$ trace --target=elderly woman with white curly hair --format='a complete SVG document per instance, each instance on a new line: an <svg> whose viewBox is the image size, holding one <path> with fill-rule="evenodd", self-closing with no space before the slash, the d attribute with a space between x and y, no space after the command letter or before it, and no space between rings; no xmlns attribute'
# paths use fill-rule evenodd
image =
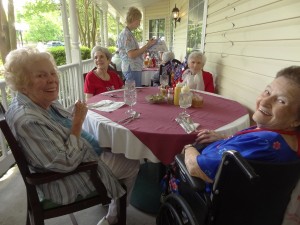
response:
<svg viewBox="0 0 300 225"><path fill-rule="evenodd" d="M182 77L183 83L188 85L191 89L193 89L214 93L215 91L214 80L212 74L208 72L203 70L204 64L205 66L206 59L205 55L200 51L194 51L189 54L188 59L188 69L187 69L183 72Z"/></svg>
<svg viewBox="0 0 300 225"><path fill-rule="evenodd" d="M91 135L82 129L82 125L84 121L88 110L85 102L79 101L75 104L73 114L63 108L63 107L58 101L59 86L58 71L53 57L50 53L44 52L40 52L36 49L30 48L12 50L6 57L5 69L4 73L7 84L11 89L17 92L6 114L6 118L25 155L27 160L33 171L52 171L64 173L72 171L82 162L98 161L98 174L106 188L109 196L113 199L109 206L108 214L97 224L100 225L116 224L118 217L118 207L117 200L126 193L119 181L126 185L129 199L139 168L139 161L127 159L123 154L114 154L110 151L105 151L99 146L99 142ZM76 201L79 196L85 197L95 190L87 173L79 173L45 184L39 186L41 198L50 200L55 203L60 204L68 204Z"/></svg>

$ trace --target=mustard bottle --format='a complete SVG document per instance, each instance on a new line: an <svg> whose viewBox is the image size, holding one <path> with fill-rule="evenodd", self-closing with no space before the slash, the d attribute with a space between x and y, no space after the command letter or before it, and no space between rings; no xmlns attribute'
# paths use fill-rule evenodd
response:
<svg viewBox="0 0 300 225"><path fill-rule="evenodd" d="M177 105L178 107L179 103L179 99L181 91L182 85L183 84L179 82L178 84L177 82L174 92L174 105Z"/></svg>

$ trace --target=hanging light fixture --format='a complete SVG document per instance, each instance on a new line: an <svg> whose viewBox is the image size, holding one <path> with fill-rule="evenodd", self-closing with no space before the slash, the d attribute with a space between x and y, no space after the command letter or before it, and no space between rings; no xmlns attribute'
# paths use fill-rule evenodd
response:
<svg viewBox="0 0 300 225"><path fill-rule="evenodd" d="M179 10L176 6L176 3L175 6L172 11L173 19L174 19L175 27L176 29L176 23L179 22L180 22L181 18L179 16Z"/></svg>

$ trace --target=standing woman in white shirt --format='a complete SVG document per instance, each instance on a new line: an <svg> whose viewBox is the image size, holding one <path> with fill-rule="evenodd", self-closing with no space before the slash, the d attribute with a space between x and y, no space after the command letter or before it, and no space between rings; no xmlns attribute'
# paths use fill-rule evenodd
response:
<svg viewBox="0 0 300 225"><path fill-rule="evenodd" d="M119 53L122 60L122 71L127 81L128 80L135 80L137 86L141 86L141 80L143 65L143 59L142 55L152 46L156 43L156 39L150 39L147 44L140 48L137 41L134 36L132 32L133 30L137 29L140 25L142 14L139 9L134 7L130 7L127 13L126 20L127 26L123 29L118 38L117 44L119 49Z"/></svg>
<svg viewBox="0 0 300 225"><path fill-rule="evenodd" d="M183 83L185 83L192 89L193 89L210 92L213 93L215 92L214 83L213 77L211 73L208 72L203 70L206 61L206 57L204 55L201 51L192 51L188 57L188 69L187 69L183 72L182 77Z"/></svg>

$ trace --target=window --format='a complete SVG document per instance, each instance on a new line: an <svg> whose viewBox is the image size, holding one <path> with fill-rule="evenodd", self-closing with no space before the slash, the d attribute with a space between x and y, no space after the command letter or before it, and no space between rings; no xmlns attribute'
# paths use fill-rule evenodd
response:
<svg viewBox="0 0 300 225"><path fill-rule="evenodd" d="M194 0L190 0L189 3L188 23L187 42L187 53L189 53L193 50L200 50L201 46L201 37L202 33L203 17L204 5L204 1Z"/></svg>
<svg viewBox="0 0 300 225"><path fill-rule="evenodd" d="M165 34L165 19L152 19L154 20L149 20L149 38L162 38L160 39L164 40Z"/></svg>

